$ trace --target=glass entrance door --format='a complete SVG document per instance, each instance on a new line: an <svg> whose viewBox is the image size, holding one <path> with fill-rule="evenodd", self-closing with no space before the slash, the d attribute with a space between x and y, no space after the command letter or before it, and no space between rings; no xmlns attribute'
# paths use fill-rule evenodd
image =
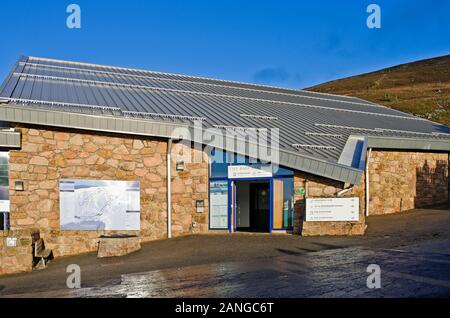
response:
<svg viewBox="0 0 450 318"><path fill-rule="evenodd" d="M250 229L254 231L261 232L270 232L270 201L271 203L270 194L270 183L268 182L266 183L260 183L250 184Z"/></svg>

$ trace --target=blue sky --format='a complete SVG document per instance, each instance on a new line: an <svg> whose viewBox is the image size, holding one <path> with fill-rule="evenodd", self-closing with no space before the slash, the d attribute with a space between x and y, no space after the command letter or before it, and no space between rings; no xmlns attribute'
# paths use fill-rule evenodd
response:
<svg viewBox="0 0 450 318"><path fill-rule="evenodd" d="M2 81L19 55L30 55L123 66L287 87L298 88L406 62L450 53L450 0L355 0L273 1L233 0L197 1L193 0L139 1L135 0L119 1L51 1L42 0L38 1L0 1L2 15L0 22L1 41L0 58L0 77ZM372 3L380 4L382 11L382 29L368 29L366 25L366 7ZM81 6L81 29L69 29L66 25L66 8L71 2Z"/></svg>

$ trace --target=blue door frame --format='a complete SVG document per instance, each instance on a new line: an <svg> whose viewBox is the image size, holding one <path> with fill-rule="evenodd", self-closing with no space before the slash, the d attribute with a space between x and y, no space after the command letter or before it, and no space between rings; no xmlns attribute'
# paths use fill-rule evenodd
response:
<svg viewBox="0 0 450 318"><path fill-rule="evenodd" d="M234 182L241 181L269 181L270 187L270 210L269 233L272 233L273 229L273 183L274 177L268 177L266 178L246 178L228 179L228 194L229 192L228 199L228 230L231 234L231 232L236 232L236 191L236 183ZM234 220L234 224L232 224L231 220ZM233 212L233 219L231 216ZM231 201L233 197L233 202ZM233 210L232 205L234 208ZM232 228L233 225L233 230Z"/></svg>

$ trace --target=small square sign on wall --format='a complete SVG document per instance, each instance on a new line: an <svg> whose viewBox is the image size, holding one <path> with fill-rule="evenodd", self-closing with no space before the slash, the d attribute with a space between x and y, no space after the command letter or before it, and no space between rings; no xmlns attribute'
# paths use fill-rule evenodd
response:
<svg viewBox="0 0 450 318"><path fill-rule="evenodd" d="M6 240L6 246L9 247L17 247L17 238L13 237L7 237Z"/></svg>
<svg viewBox="0 0 450 318"><path fill-rule="evenodd" d="M204 211L204 201L202 200L197 200L196 203L196 209L197 213L203 213Z"/></svg>

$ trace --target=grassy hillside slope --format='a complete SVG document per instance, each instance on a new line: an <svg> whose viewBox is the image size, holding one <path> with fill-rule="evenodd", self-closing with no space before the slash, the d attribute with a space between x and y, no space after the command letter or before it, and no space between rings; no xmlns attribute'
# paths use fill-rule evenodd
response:
<svg viewBox="0 0 450 318"><path fill-rule="evenodd" d="M342 95L346 95L358 97L402 111L414 114L421 117L445 124L450 126L450 55L410 63L388 68L374 72L351 77L329 82L305 89L307 90Z"/></svg>

